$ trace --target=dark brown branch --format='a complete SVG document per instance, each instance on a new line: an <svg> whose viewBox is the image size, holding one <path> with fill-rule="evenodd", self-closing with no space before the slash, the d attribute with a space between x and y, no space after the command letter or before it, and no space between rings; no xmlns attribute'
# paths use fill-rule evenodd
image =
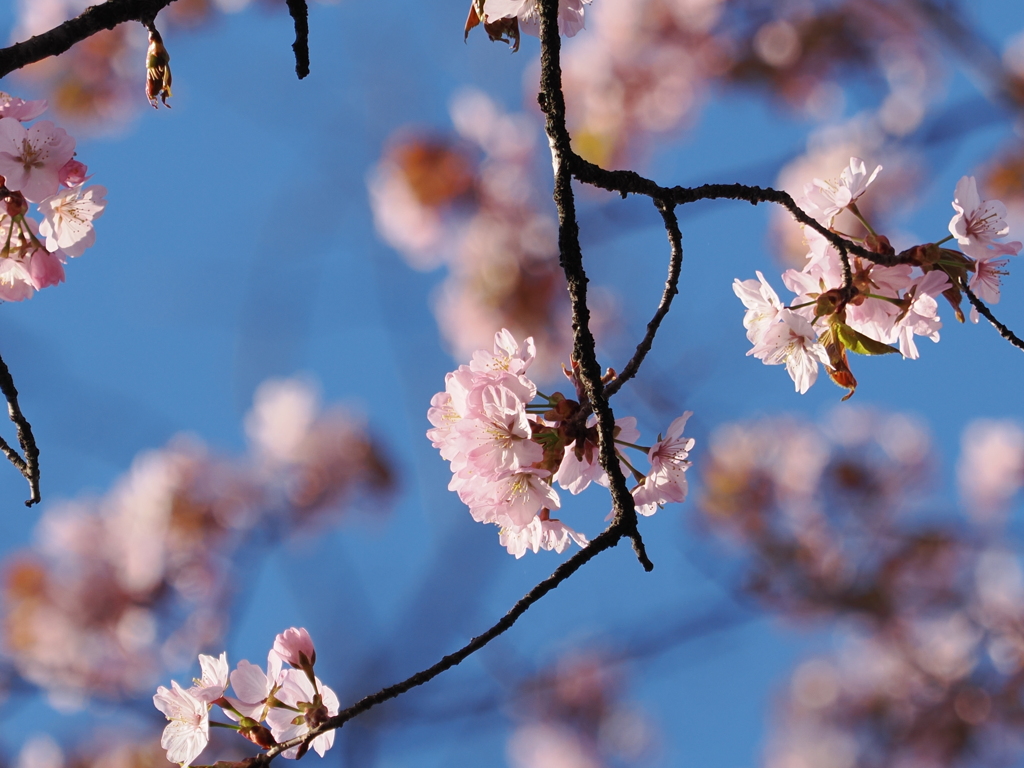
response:
<svg viewBox="0 0 1024 768"><path fill-rule="evenodd" d="M653 569L638 530L634 500L626 485L614 444L614 415L604 391L601 369L596 356L596 343L589 326L590 315L587 303L587 278L583 264L572 184L574 155L566 125L564 96L562 90L560 62L560 40L557 26L558 0L540 0L541 78L538 100L546 118L546 132L550 142L554 169L554 188L553 197L558 214L560 263L566 277L570 298L574 339L573 359L579 366L579 377L597 419L601 467L608 474L616 522L625 526L637 556L645 570Z"/></svg>
<svg viewBox="0 0 1024 768"><path fill-rule="evenodd" d="M581 182L622 195L635 194L680 205L692 203L702 200L729 199L749 202L752 206L764 202L781 205L799 222L817 231L836 248L883 266L890 266L911 263L911 253L885 254L874 252L833 232L805 212L788 193L776 189L740 184L707 184L697 187L664 187L630 170L606 170L573 154L571 161L573 175Z"/></svg>
<svg viewBox="0 0 1024 768"><path fill-rule="evenodd" d="M970 288L966 285L962 285L961 287L973 307L992 324L1003 338L1019 349L1024 350L1024 342L1007 327L996 318L986 304L980 300Z"/></svg>
<svg viewBox="0 0 1024 768"><path fill-rule="evenodd" d="M652 347L654 339L662 321L669 311L674 297L678 292L678 281L680 276L683 253L681 241L682 237L674 206L655 199L655 204L662 216L670 244L671 252L668 273L662 298L652 319L648 324L646 333L637 348L633 356L615 379L605 389L606 396L610 398L620 389L622 385L634 376Z"/></svg>
<svg viewBox="0 0 1024 768"><path fill-rule="evenodd" d="M287 0L287 7L294 22L295 34L295 41L292 47L296 61L296 74L300 80L306 77L310 71L308 36L309 32L308 21L308 9L306 0Z"/></svg>
<svg viewBox="0 0 1024 768"><path fill-rule="evenodd" d="M457 651L444 657L432 666L411 676L405 680L366 697L329 719L321 726L302 736L280 744L254 759L252 766L265 766L280 753L292 747L311 742L319 734L342 727L348 721L376 706L425 683L458 664L512 627L519 618L533 605L600 553L617 545L622 538L629 536L629 530L621 524L614 522L604 532L591 541L589 545L563 563L546 579L538 584L519 600L505 616L484 633L476 637Z"/></svg>
<svg viewBox="0 0 1024 768"><path fill-rule="evenodd" d="M175 0L107 0L107 2L87 8L82 14L46 32L0 50L0 78L14 71L52 56L60 55L76 44L103 30L109 30L125 22L151 20L164 8Z"/></svg>
<svg viewBox="0 0 1024 768"><path fill-rule="evenodd" d="M30 498L24 503L29 507L40 501L39 474L39 466L38 462L39 452L29 423L22 412L18 400L18 393L9 370L4 361L0 357L0 390L6 399L10 418L16 427L18 440L24 456L19 454L0 436L0 450L28 481L30 490Z"/></svg>

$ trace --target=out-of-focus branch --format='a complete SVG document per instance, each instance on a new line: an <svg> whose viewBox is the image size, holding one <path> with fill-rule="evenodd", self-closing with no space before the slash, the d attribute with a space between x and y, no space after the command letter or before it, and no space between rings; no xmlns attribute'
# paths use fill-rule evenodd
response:
<svg viewBox="0 0 1024 768"><path fill-rule="evenodd" d="M103 30L109 30L125 22L151 20L164 8L175 0L107 0L107 2L87 8L83 13L48 31L0 50L0 78L16 70L49 57L62 54L78 43Z"/></svg>
<svg viewBox="0 0 1024 768"><path fill-rule="evenodd" d="M539 103L546 116L545 128L551 148L554 171L554 200L558 215L560 263L565 274L571 302L574 339L573 360L579 364L580 379L597 419L601 467L608 473L616 523L623 525L632 541L637 556L646 571L653 569L638 530L634 500L626 485L614 445L614 415L605 394L600 367L596 355L596 344L589 326L590 315L587 303L587 278L583 264L572 184L574 155L566 123L566 115L560 64L560 40L557 26L558 0L540 0L541 75Z"/></svg>
<svg viewBox="0 0 1024 768"><path fill-rule="evenodd" d="M30 490L30 497L25 503L28 507L40 501L38 450L30 424L22 412L18 400L18 393L9 370L4 361L0 357L0 389L7 402L10 419L15 424L19 443L24 456L20 455L0 436L0 450L28 481Z"/></svg>
<svg viewBox="0 0 1024 768"><path fill-rule="evenodd" d="M670 244L671 252L668 274L662 298L652 319L648 324L646 333L637 348L633 356L614 381L605 388L605 395L610 398L617 392L623 384L634 376L652 347L654 339L662 321L669 311L673 298L678 292L678 284L683 256L682 237L674 205L657 199L654 202L662 216Z"/></svg>
<svg viewBox="0 0 1024 768"><path fill-rule="evenodd" d="M305 78L310 72L308 37L309 33L308 20L308 8L306 0L287 0L287 7L294 22L295 34L295 41L292 47L296 61L296 73L299 79Z"/></svg>

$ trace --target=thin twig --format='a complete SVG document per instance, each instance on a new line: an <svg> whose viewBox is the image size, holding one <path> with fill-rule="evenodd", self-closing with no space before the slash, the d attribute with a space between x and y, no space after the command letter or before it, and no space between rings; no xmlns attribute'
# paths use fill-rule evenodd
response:
<svg viewBox="0 0 1024 768"><path fill-rule="evenodd" d="M973 307L992 324L1003 338L1019 349L1024 350L1024 342L1006 326L996 318L986 304L980 300L970 288L966 285L962 285L961 287Z"/></svg>
<svg viewBox="0 0 1024 768"><path fill-rule="evenodd" d="M614 415L604 391L600 367L596 355L596 343L589 326L590 313L587 303L587 278L583 264L572 184L574 154L566 123L560 64L560 40L557 25L558 0L540 0L541 78L538 100L546 118L545 128L551 148L554 171L554 200L559 222L559 242L560 263L565 274L571 303L574 338L573 358L579 365L579 376L597 419L600 463L609 478L615 519L626 527L638 559L646 571L653 569L638 530L634 500L626 485L614 444Z"/></svg>
<svg viewBox="0 0 1024 768"><path fill-rule="evenodd" d="M432 666L398 683L365 697L328 720L321 726L300 737L281 743L255 759L252 766L266 766L275 757L285 750L311 741L320 734L339 728L353 718L384 702L394 698L431 680L464 660L512 627L529 608L571 576L585 564L602 552L615 546L624 537L629 537L629 532L623 525L613 522L605 531L590 542L587 546L563 563L546 579L538 584L516 603L508 613L487 631L476 637L457 651L444 657Z"/></svg>
<svg viewBox="0 0 1024 768"><path fill-rule="evenodd" d="M296 74L300 80L306 77L310 72L309 49L308 37L309 33L308 18L308 9L306 0L287 0L287 7L294 22L295 34L295 41L292 47L296 61Z"/></svg>
<svg viewBox="0 0 1024 768"><path fill-rule="evenodd" d="M753 205L765 202L781 205L799 222L815 230L838 249L846 248L849 253L883 266L892 266L911 263L912 257L911 253L889 254L876 253L835 233L806 213L789 194L784 191L743 184L707 184L697 187L664 187L630 170L606 170L573 154L570 160L574 176L580 181L621 195L636 194L679 205L683 205L703 200L726 199L745 201Z"/></svg>
<svg viewBox="0 0 1024 768"><path fill-rule="evenodd" d="M64 53L74 45L103 30L109 30L125 22L152 19L175 0L108 0L103 3L88 8L78 16L65 22L50 30L0 50L0 78L14 71L41 60Z"/></svg>
<svg viewBox="0 0 1024 768"><path fill-rule="evenodd" d="M21 410L18 400L18 392L6 363L0 358L0 389L7 402L10 419L15 424L19 443L24 456L19 454L0 436L0 450L28 481L30 489L30 498L24 503L30 507L41 500L40 492L39 451L33 435L31 426Z"/></svg>
<svg viewBox="0 0 1024 768"><path fill-rule="evenodd" d="M648 324L646 334L637 347L633 356L615 379L605 389L606 396L610 398L620 389L622 385L634 376L652 347L654 339L662 321L670 309L674 296L678 294L678 284L683 256L682 237L677 217L674 210L675 206L656 199L655 204L662 216L670 245L671 251L668 273L662 298L652 319Z"/></svg>

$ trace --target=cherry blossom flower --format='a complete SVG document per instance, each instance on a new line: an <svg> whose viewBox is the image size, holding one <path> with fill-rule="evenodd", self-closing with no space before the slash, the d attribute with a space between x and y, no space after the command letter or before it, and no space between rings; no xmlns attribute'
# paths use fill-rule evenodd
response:
<svg viewBox="0 0 1024 768"><path fill-rule="evenodd" d="M536 553L542 550L553 550L561 554L573 541L581 547L586 547L589 543L586 537L570 528L559 520L536 516L524 527L503 527L499 536L500 543L519 560L528 549Z"/></svg>
<svg viewBox="0 0 1024 768"><path fill-rule="evenodd" d="M516 526L526 526L542 508L558 509L560 505L559 497L548 481L550 471L533 468L523 468L516 472L511 472L493 480L479 481L464 485L459 492L460 498L469 506L474 519L483 522L495 522L505 525L509 523Z"/></svg>
<svg viewBox="0 0 1024 768"><path fill-rule="evenodd" d="M228 685L229 679L229 668L226 652L222 652L218 658L202 654L198 657L201 668L201 678L194 681L193 687L189 689L188 693L207 704L211 704L222 697Z"/></svg>
<svg viewBox="0 0 1024 768"><path fill-rule="evenodd" d="M504 18L518 17L520 31L539 37L540 15L538 0L487 0L484 8L488 22ZM593 0L559 0L558 27L560 35L571 37L584 28L584 6Z"/></svg>
<svg viewBox="0 0 1024 768"><path fill-rule="evenodd" d="M0 118L0 175L4 175L8 189L20 191L29 201L38 202L56 193L59 187L59 171L74 156L75 140L62 129L57 127L51 121L39 121L27 129L17 120L10 117Z"/></svg>
<svg viewBox="0 0 1024 768"><path fill-rule="evenodd" d="M1022 243L1017 241L1003 243L996 240L1008 234L1009 228L1005 221L1006 209L1002 202L995 200L981 200L974 176L963 176L956 186L953 207L957 212L949 222L949 231L957 240L965 254L979 260L985 260L1004 255L1017 255L1022 247Z"/></svg>
<svg viewBox="0 0 1024 768"><path fill-rule="evenodd" d="M303 736L339 712L340 703L334 691L315 678L315 684L299 669L283 671L281 686L274 696L289 708L274 707L267 712L266 721L275 739L280 742ZM314 738L310 746L322 757L333 745L335 732L330 730ZM289 759L297 759L299 747L292 747L282 752L282 756Z"/></svg>
<svg viewBox="0 0 1024 768"><path fill-rule="evenodd" d="M67 187L74 187L82 185L87 180L91 178L88 174L88 170L86 165L75 159L70 159L59 171L58 176L60 184Z"/></svg>
<svg viewBox="0 0 1024 768"><path fill-rule="evenodd" d="M159 687L153 698L154 704L170 721L163 731L161 745L167 752L167 760L187 767L198 757L209 741L209 705L181 687L173 680L170 690L163 686Z"/></svg>
<svg viewBox="0 0 1024 768"><path fill-rule="evenodd" d="M42 100L27 101L0 91L0 118L7 117L23 122L28 122L36 118L47 109L47 101Z"/></svg>
<svg viewBox="0 0 1024 768"><path fill-rule="evenodd" d="M851 157L848 167L842 170L839 181L827 181L815 178L813 183L805 186L805 194L801 202L806 204L806 208L815 218L830 223L839 212L853 204L866 190L882 169L882 165L876 166L869 176L864 161L856 157Z"/></svg>
<svg viewBox="0 0 1024 768"><path fill-rule="evenodd" d="M500 385L491 385L483 388L480 415L475 418L461 420L456 428L462 449L476 470L493 474L504 471L515 471L523 467L528 467L543 458L543 448L531 439L531 430L524 405L512 391Z"/></svg>
<svg viewBox="0 0 1024 768"><path fill-rule="evenodd" d="M296 628L292 627L277 635L274 643L273 650L282 660L297 668L302 669L312 668L316 660L316 652L311 638L306 628Z"/></svg>
<svg viewBox="0 0 1024 768"><path fill-rule="evenodd" d="M469 366L470 370L477 373L493 371L498 372L507 372L518 376L524 374L536 357L536 348L532 336L523 341L522 350L508 329L503 329L495 335L493 353L485 350L477 350L473 355Z"/></svg>
<svg viewBox="0 0 1024 768"><path fill-rule="evenodd" d="M32 286L37 290L56 285L65 281L65 272L61 252L52 253L42 249L37 249L32 255L28 263L29 278Z"/></svg>
<svg viewBox="0 0 1024 768"><path fill-rule="evenodd" d="M913 297L905 314L893 327L889 342L898 341L900 350L905 358L916 359L920 356L913 338L914 335L924 336L935 342L939 341L939 329L943 326L938 317L938 305L936 298L951 285L948 278L942 271L934 270L915 280L907 295Z"/></svg>
<svg viewBox="0 0 1024 768"><path fill-rule="evenodd" d="M747 354L762 360L767 365L776 365L784 363L797 391L803 395L814 383L818 372L818 362L828 365L828 357L822 345L817 341L815 332L809 321L789 309L785 309L779 312L780 322L773 325L767 330L763 338Z"/></svg>
<svg viewBox="0 0 1024 768"><path fill-rule="evenodd" d="M40 201L38 206L45 219L39 226L39 233L46 238L46 249L52 252L60 249L67 255L73 257L81 256L87 248L95 243L95 232L92 222L101 216L106 205L106 190L103 186L95 185L87 188L74 187Z"/></svg>
<svg viewBox="0 0 1024 768"><path fill-rule="evenodd" d="M758 343L763 337L768 327L775 323L783 306L774 290L768 283L760 271L756 271L757 280L734 280L733 291L747 309L742 323L747 330L747 338L753 343Z"/></svg>
<svg viewBox="0 0 1024 768"><path fill-rule="evenodd" d="M566 446L562 461L552 479L573 495L577 495L587 488L592 481L605 487L609 485L607 474L600 465L597 442L589 439L583 439L583 449L578 449L579 438ZM615 440L625 443L634 443L640 438L640 432L636 428L636 418L629 416L616 419ZM596 424L596 417L592 415L587 422L588 428L593 428ZM623 473L628 475L629 469L623 464Z"/></svg>
<svg viewBox="0 0 1024 768"><path fill-rule="evenodd" d="M237 697L225 697L234 710L225 709L225 713L232 719L237 720L239 714L258 722L266 718L268 707L268 699L282 680L282 658L272 649L268 655L268 664L266 673L258 666L242 660L230 675L231 686Z"/></svg>
<svg viewBox="0 0 1024 768"><path fill-rule="evenodd" d="M656 442L651 448L648 455L651 464L651 468L643 483L633 494L640 514L650 514L654 511L649 505L684 501L687 494L687 482L685 474L691 463L687 459L689 451L693 448L694 439L682 437L683 429L692 412L687 411L671 423L664 438Z"/></svg>

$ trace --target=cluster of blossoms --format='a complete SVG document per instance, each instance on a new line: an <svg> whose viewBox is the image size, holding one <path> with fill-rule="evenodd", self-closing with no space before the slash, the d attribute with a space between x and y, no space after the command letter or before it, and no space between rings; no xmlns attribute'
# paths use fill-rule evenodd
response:
<svg viewBox="0 0 1024 768"><path fill-rule="evenodd" d="M48 120L39 121L28 127L24 125L38 117L48 107L45 101L26 101L0 92L0 241L0 300L20 301L31 297L36 291L65 281L64 264L67 258L79 256L96 241L93 221L101 215L106 204L104 186L84 186L88 178L86 166L75 159L75 139ZM42 221L28 217L29 203L35 203Z"/></svg>
<svg viewBox="0 0 1024 768"><path fill-rule="evenodd" d="M53 701L71 706L91 697L132 696L153 688L165 667L180 666L203 648L220 642L226 629L223 607L234 589L233 569L241 557L252 559L252 545L269 531L277 539L318 525L365 500L369 509L384 510L390 479L387 460L358 419L340 409L322 409L310 385L297 380L270 380L259 387L245 423L251 450L242 460L220 456L194 437L176 437L168 446L142 454L108 492L49 506L37 526L38 547L16 553L4 563L2 638L6 656L20 676L45 690Z"/></svg>
<svg viewBox="0 0 1024 768"><path fill-rule="evenodd" d="M210 724L236 729L240 735L264 749L304 737L339 712L339 701L335 693L314 675L316 654L311 638L305 629L291 628L277 636L268 656L266 673L259 666L242 659L230 675L226 652L217 657L199 655L202 676L187 690L173 680L170 689L160 685L153 699L154 704L170 721L164 730L161 742L169 761L188 767L208 745ZM334 731L330 730L290 747L281 753L285 758L298 759L311 747L322 757L334 742ZM210 723L210 711L215 704L238 726L225 723ZM225 695L229 682L235 696Z"/></svg>
<svg viewBox="0 0 1024 768"><path fill-rule="evenodd" d="M846 351L867 355L898 353L915 360L919 355L914 336L939 341L938 297L944 296L962 322L962 289L966 286L991 305L999 301L1000 279L1006 274L1007 256L1019 253L1022 243L1001 241L1008 234L1003 203L980 199L974 177L963 177L956 186L949 236L936 242L914 246L897 254L885 236L878 235L861 213L856 203L882 170L880 165L869 174L863 161L853 157L837 181L814 180L798 202L804 210L833 232L835 217L845 209L858 218L869 234L855 240L895 265L885 266L860 257L848 256L848 268L838 250L820 233L806 226L804 232L809 251L803 270L789 269L782 276L783 282L797 297L786 307L759 271L757 280L734 281L734 291L747 308L743 323L753 347L748 353L770 365L785 364L798 392L803 393L815 382L820 361L834 382L853 393L857 385L848 363ZM946 249L942 244L955 238L961 250ZM977 312L972 309L971 319L977 323Z"/></svg>
<svg viewBox="0 0 1024 768"><path fill-rule="evenodd" d="M958 473L966 509L978 525L920 514L925 504L934 497L936 459L928 436L909 417L844 408L820 426L782 419L722 426L712 437L708 460L701 465L704 494L697 504L713 530L727 538L742 558L737 582L770 610L805 625L809 619L836 620L836 653L801 663L775 713L777 732L768 745L765 764L769 768L933 765L938 766L999 765L1020 762L1023 722L1019 698L1024 679L1024 574L1020 554L1006 545L1007 531L992 518L992 504L1005 505L1024 481L1024 432L1017 423L984 421L968 425Z"/></svg>
<svg viewBox="0 0 1024 768"><path fill-rule="evenodd" d="M572 541L586 547L587 539L549 514L561 506L554 482L575 496L594 482L607 487L609 480L598 460L598 440L595 420L574 373L565 372L575 386L577 401L556 392L548 397L525 375L537 353L531 337L521 347L507 329L495 334L493 353L478 349L471 362L446 376L446 390L433 396L427 418L435 427L426 433L454 473L448 489L456 491L476 521L500 526L500 542L519 558L529 549L564 551ZM667 502L683 502L687 492L687 457L694 441L681 435L690 412L672 421L666 436L647 449L636 444L640 436L634 416L616 419L615 446L624 473L638 482L632 491L639 514L650 515ZM621 446L646 452L651 466L646 474L640 472L617 450Z"/></svg>

